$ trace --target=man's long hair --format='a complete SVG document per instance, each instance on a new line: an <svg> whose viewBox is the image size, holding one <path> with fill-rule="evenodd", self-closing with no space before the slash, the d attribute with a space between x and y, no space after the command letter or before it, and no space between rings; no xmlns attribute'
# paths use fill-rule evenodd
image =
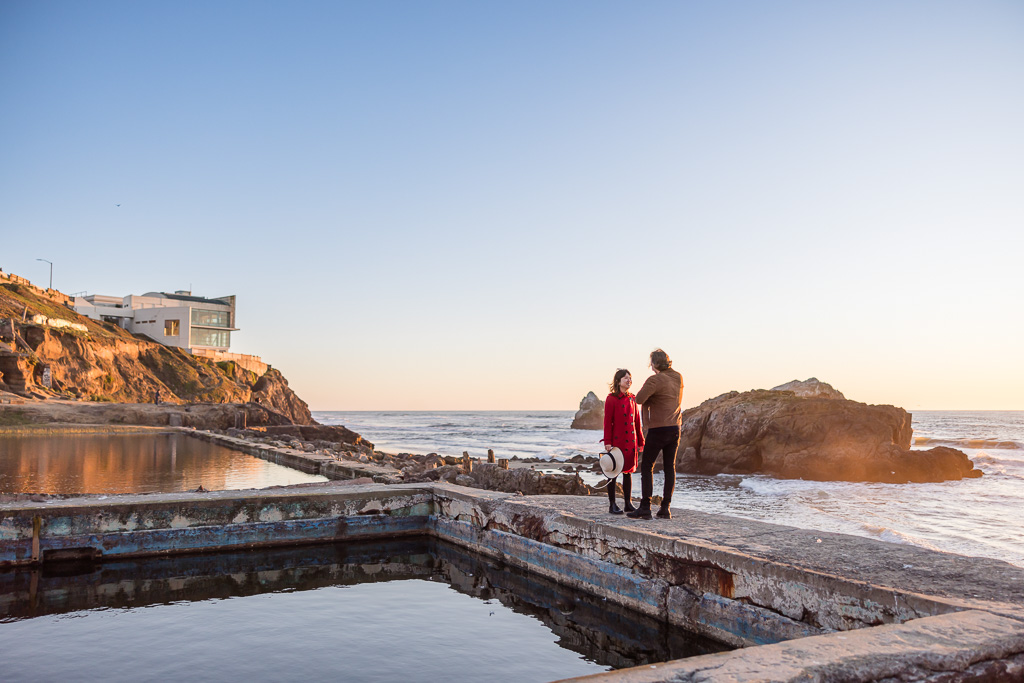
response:
<svg viewBox="0 0 1024 683"><path fill-rule="evenodd" d="M671 368L672 362L666 352L660 348L658 348L651 352L650 357L651 364L653 368L659 371L667 370Z"/></svg>

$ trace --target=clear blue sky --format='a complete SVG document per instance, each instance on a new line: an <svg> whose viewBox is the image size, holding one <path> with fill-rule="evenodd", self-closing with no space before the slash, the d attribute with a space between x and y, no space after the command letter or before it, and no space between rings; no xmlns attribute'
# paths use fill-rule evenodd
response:
<svg viewBox="0 0 1024 683"><path fill-rule="evenodd" d="M0 267L46 285L49 258L59 290L117 295L191 288L196 295L240 297L233 351L260 355L280 369L314 409L572 409L589 389L602 394L616 367L628 367L642 381L649 350L664 346L686 378L685 407L728 390L760 388L817 375L856 400L921 409L1024 409L1024 2L87 2L7 2L0 3Z"/></svg>

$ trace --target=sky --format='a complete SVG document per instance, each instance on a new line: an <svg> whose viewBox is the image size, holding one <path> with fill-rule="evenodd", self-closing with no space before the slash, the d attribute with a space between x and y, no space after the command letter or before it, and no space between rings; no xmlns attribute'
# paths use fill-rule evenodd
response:
<svg viewBox="0 0 1024 683"><path fill-rule="evenodd" d="M649 375L648 353L664 347L685 379L684 409L720 394L818 377L854 400L921 410L1024 410L1024 5L1016 1L785 2L425 1L346 2L3 0L0 7L0 268L46 286L53 261L53 286L67 293L122 295L189 289L198 296L238 295L232 351L258 355L280 370L313 410L573 410L589 390L603 397L616 368L630 368L637 386Z"/></svg>

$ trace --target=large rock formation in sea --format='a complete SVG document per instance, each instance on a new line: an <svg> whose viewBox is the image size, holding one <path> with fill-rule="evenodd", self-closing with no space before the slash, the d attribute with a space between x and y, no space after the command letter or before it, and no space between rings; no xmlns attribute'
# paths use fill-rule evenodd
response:
<svg viewBox="0 0 1024 683"><path fill-rule="evenodd" d="M922 451L910 449L912 434L910 413L890 405L869 405L845 399L841 393L813 378L804 382L792 382L770 390L734 391L709 400L683 413L682 433L677 458L678 473L718 474L723 473L761 473L778 477L826 481L933 482L982 476L963 452L945 446Z"/></svg>
<svg viewBox="0 0 1024 683"><path fill-rule="evenodd" d="M576 413L570 428L577 429L588 429L592 430L603 429L604 419L604 403L595 393L591 391L581 400L579 409Z"/></svg>

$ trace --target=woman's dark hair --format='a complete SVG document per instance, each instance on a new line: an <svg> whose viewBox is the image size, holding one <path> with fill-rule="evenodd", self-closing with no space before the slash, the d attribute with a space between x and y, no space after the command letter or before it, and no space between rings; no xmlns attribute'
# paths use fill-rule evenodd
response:
<svg viewBox="0 0 1024 683"><path fill-rule="evenodd" d="M672 362L666 352L659 348L658 348L651 352L650 357L651 364L653 368L659 371L663 371L671 368Z"/></svg>
<svg viewBox="0 0 1024 683"><path fill-rule="evenodd" d="M614 375L612 383L610 385L610 389L611 393L616 393L616 394L620 392L619 385L621 379L627 375L632 375L627 369L617 369Z"/></svg>

